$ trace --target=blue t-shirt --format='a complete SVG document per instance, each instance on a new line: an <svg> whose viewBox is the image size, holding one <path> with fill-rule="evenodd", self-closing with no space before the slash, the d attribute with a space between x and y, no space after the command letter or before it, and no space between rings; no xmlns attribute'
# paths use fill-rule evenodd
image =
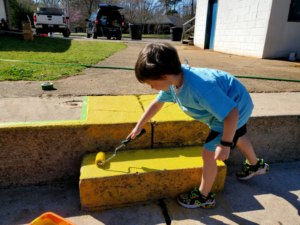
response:
<svg viewBox="0 0 300 225"><path fill-rule="evenodd" d="M247 90L242 83L239 82L235 77L228 73L222 71L203 68L195 68L187 67L183 65L182 68L183 69L184 81L182 89L177 96L172 86L166 91L160 91L157 97L158 102L177 102L184 113L195 119L207 124L211 129L219 133L223 133L224 123L225 118L231 110L235 107L239 110L239 118L237 128L238 129L248 121L254 107L252 100Z"/></svg>

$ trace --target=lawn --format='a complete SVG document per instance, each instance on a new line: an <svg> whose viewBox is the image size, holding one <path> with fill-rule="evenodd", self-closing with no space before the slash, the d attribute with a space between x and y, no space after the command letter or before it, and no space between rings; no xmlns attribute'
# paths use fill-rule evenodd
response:
<svg viewBox="0 0 300 225"><path fill-rule="evenodd" d="M95 42L87 42L63 39L43 37L34 36L34 41L24 41L23 36L24 35L3 33L1 31L0 36L0 59L17 60L50 63L65 63L91 65L103 60L113 54L126 48L126 45L121 43ZM33 81L45 81L56 80L64 77L82 74L85 67L79 66L56 65L38 64L31 63L9 62L0 60L0 81L14 81L18 80Z"/></svg>

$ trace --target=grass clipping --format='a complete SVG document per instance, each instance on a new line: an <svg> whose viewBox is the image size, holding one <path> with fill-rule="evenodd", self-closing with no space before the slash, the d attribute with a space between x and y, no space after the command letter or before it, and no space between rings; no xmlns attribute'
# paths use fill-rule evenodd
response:
<svg viewBox="0 0 300 225"><path fill-rule="evenodd" d="M35 36L33 41L24 41L23 35L0 33L0 59L28 61L51 63L65 63L91 65L103 60L115 53L126 48L126 45L121 43L104 42L98 41L78 41L66 39L43 37ZM0 81L15 81L19 80L30 81L40 81L57 80L64 77L83 74L85 67L79 66L53 65L26 63L0 61Z"/></svg>

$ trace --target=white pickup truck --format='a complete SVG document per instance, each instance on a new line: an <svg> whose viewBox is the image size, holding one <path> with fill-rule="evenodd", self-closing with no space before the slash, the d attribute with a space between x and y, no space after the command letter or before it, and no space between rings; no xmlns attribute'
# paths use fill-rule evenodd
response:
<svg viewBox="0 0 300 225"><path fill-rule="evenodd" d="M64 37L69 37L70 33L70 32L67 25L67 19L70 19L64 15L64 10L60 8L52 8L38 7L37 9L37 13L34 13L33 17L34 19L34 23L36 30L37 34L41 33L58 32L62 33Z"/></svg>

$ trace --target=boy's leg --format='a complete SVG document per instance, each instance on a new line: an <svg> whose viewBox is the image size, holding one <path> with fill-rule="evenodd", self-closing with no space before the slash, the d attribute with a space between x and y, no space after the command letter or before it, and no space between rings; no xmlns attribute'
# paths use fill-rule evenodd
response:
<svg viewBox="0 0 300 225"><path fill-rule="evenodd" d="M241 138L240 136L237 142L237 145L241 150L248 160L249 163L254 166L255 165L257 164L257 158L251 143L247 137L246 136L242 136Z"/></svg>
<svg viewBox="0 0 300 225"><path fill-rule="evenodd" d="M210 192L216 177L217 173L217 164L215 158L214 160L215 152L210 151L203 147L202 150L202 156L204 165L203 166L202 181L201 179L200 189L201 193L205 196L208 196L209 192Z"/></svg>
<svg viewBox="0 0 300 225"><path fill-rule="evenodd" d="M204 164L203 166L203 170L202 179L200 187L196 187L189 193L182 194L178 196L177 200L179 204L187 208L195 208L199 207L206 208L214 208L216 204L214 198L215 194L211 192L210 191L215 180L217 173L217 166L216 161L214 158L214 152L208 150L204 147L203 146L202 152L202 156Z"/></svg>
<svg viewBox="0 0 300 225"><path fill-rule="evenodd" d="M246 136L240 136L237 142L237 145L241 150L243 152L247 159L248 160L244 162L243 169L237 173L237 177L242 180L246 180L251 178L255 175L261 175L265 173L269 170L269 166L266 162L265 164L263 159L257 159L256 155L254 151L251 143Z"/></svg>

